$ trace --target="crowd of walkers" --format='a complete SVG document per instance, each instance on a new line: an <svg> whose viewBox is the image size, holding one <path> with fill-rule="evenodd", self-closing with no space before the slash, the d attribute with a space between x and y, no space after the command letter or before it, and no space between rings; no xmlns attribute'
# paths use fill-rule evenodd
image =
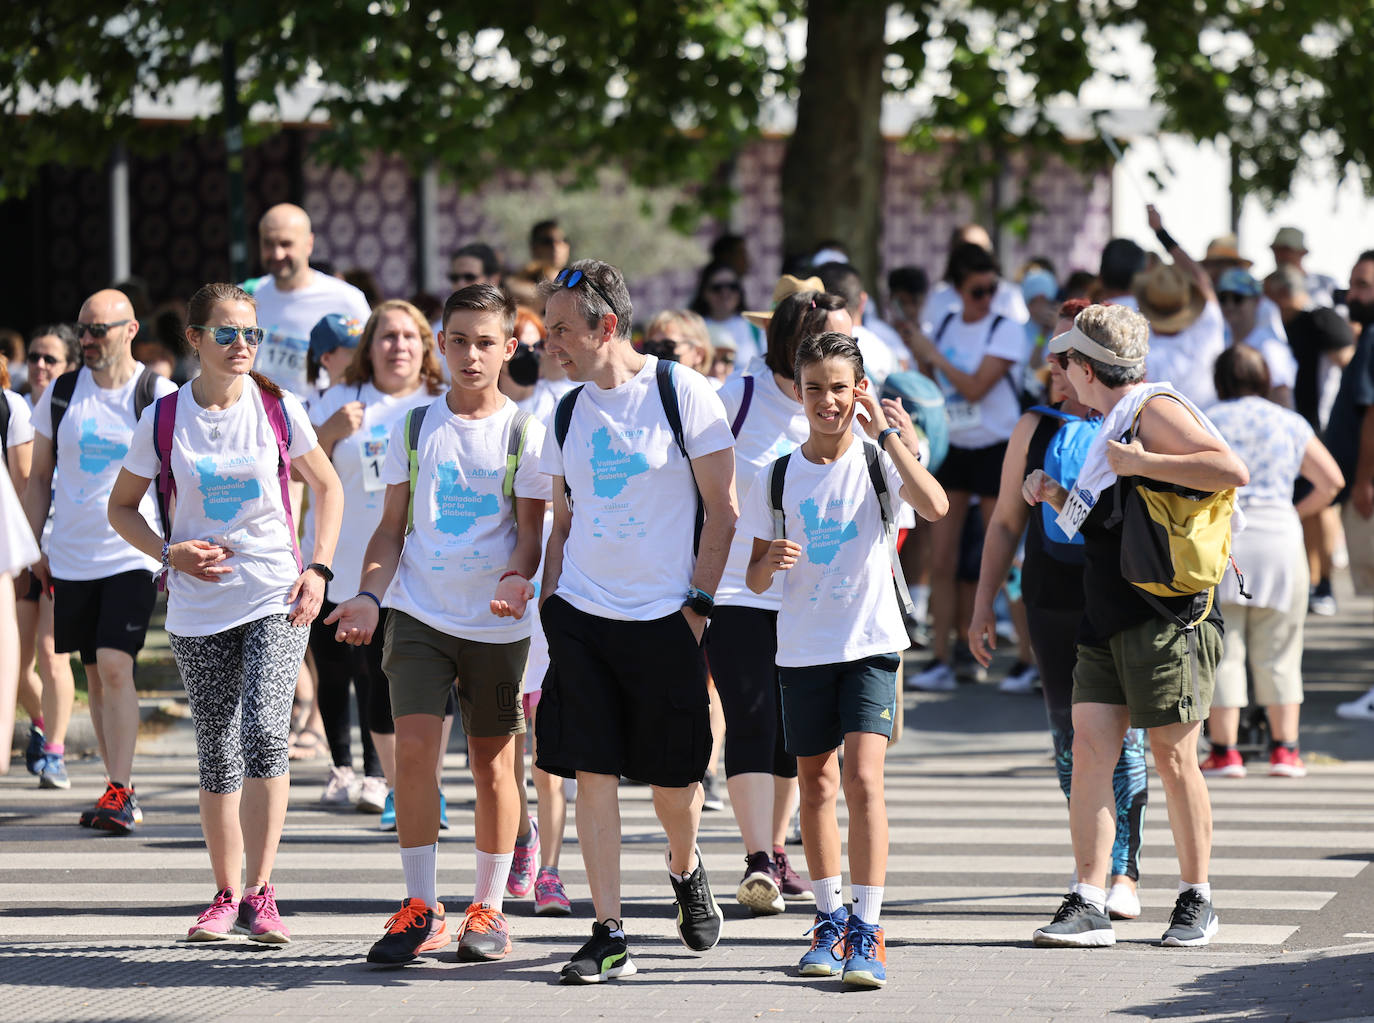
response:
<svg viewBox="0 0 1374 1023"><path fill-rule="evenodd" d="M1303 232L1286 227L1273 239L1274 272L1258 280L1230 237L1193 260L1148 209L1160 254L1114 238L1093 270L1063 276L1043 257L1005 275L985 230L969 224L952 235L942 281L910 266L890 270L883 309L837 241L784 266L768 309L747 308L747 239L722 236L686 307L658 312L640 333L622 270L594 258L577 259L556 220L533 226L528 263L510 272L491 246L475 241L452 253L449 296L383 300L313 264L310 217L283 204L259 223L261 279L205 285L145 339L146 296L127 286L93 293L69 323L35 328L18 361L0 360L5 479L0 645L17 651L17 691L0 675L0 725L18 705L30 722L25 764L43 788L68 789L65 748L79 654L107 787L80 825L128 835L144 820L134 785L139 716L133 669L159 598L196 731L201 821L216 893L186 938L289 941L272 880L294 761L329 759L321 803L372 812L398 840L405 897L366 959L397 966L456 941L459 960L500 960L513 949L503 900L532 896L538 914L568 915L573 899L558 873L569 797L595 917L591 935L562 968L562 980L590 984L636 973L621 897L621 779L650 785L682 943L701 952L721 940L723 917L696 843L703 809L721 809L721 771L746 861L734 897L759 916L804 903L815 915L798 971L868 988L886 983L884 753L901 719L901 689L940 692L986 678L999 637L1016 639L1017 660L998 688L1043 695L1076 866L1071 887L1036 945L1112 945L1114 919L1138 918L1148 746L1164 789L1178 864L1178 897L1160 943L1203 946L1219 931L1208 878L1212 825L1206 777L1243 777L1242 713L1262 708L1271 776L1298 778L1303 620L1333 611L1332 567L1347 558L1358 594L1374 588L1374 250L1360 255L1345 287L1306 270ZM438 831L448 826L442 762L457 717L476 791L473 899L452 923L437 896ZM1374 689L1338 712L1374 722ZM804 874L786 856L793 820L799 821ZM845 859L835 809L841 789L850 815ZM1161 524L1182 524L1181 541L1154 543ZM525 785L525 749L533 753L534 812ZM908 649L928 651L904 674Z"/></svg>

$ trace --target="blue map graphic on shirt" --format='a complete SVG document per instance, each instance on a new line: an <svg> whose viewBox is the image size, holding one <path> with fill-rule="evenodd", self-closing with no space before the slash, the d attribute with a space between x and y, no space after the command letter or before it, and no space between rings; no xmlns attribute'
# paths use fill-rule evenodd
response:
<svg viewBox="0 0 1374 1023"><path fill-rule="evenodd" d="M455 536L460 536L470 530L480 517L500 514L499 500L495 494L480 494L461 483L458 462L441 462L436 466L438 478L435 494L435 528L440 532Z"/></svg>
<svg viewBox="0 0 1374 1023"><path fill-rule="evenodd" d="M843 544L856 538L858 534L857 525L853 520L845 524L834 519L821 517L819 507L814 499L808 498L801 503L800 510L808 541L806 550L807 558L815 564L828 565L832 563Z"/></svg>
<svg viewBox="0 0 1374 1023"><path fill-rule="evenodd" d="M624 451L613 446L609 430L602 426L592 434L592 457L593 489L595 496L603 498L615 498L622 492L631 476L646 472L649 467L646 457L642 453Z"/></svg>
<svg viewBox="0 0 1374 1023"><path fill-rule="evenodd" d="M212 521L229 522L247 502L261 496L261 489L256 478L240 478L218 475L213 457L203 457L196 460L195 466L200 479L199 490L202 495L206 517Z"/></svg>
<svg viewBox="0 0 1374 1023"><path fill-rule="evenodd" d="M79 461L81 470L92 475L97 475L103 472L114 462L121 461L128 452L128 445L106 439L97 433L97 424L95 418L87 418L82 421L79 442L80 457Z"/></svg>

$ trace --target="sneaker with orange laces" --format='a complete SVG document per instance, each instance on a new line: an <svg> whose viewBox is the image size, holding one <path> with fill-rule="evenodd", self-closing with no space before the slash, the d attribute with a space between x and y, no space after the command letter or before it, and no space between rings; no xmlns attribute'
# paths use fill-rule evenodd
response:
<svg viewBox="0 0 1374 1023"><path fill-rule="evenodd" d="M210 906L200 914L196 923L188 931L187 940L193 942L225 940L230 937L237 914L239 901L234 895L233 888L227 888L218 892Z"/></svg>
<svg viewBox="0 0 1374 1023"><path fill-rule="evenodd" d="M400 909L387 922L385 935L370 948L367 958L368 963L393 966L402 965L414 961L420 953L444 948L451 940L442 903L431 909L422 898L410 898L404 901Z"/></svg>
<svg viewBox="0 0 1374 1023"><path fill-rule="evenodd" d="M506 885L506 893L513 897L525 897L533 888L540 850L539 832L532 815L530 819L530 831L525 840L527 844L522 845L518 837L514 849L514 854Z"/></svg>
<svg viewBox="0 0 1374 1023"><path fill-rule="evenodd" d="M236 933L245 934L253 941L272 944L284 944L290 941L290 931L281 918L276 904L274 886L264 884L257 892L245 892L240 901L236 920L233 928Z"/></svg>
<svg viewBox="0 0 1374 1023"><path fill-rule="evenodd" d="M474 903L467 908L464 918L459 927L459 937L457 957L461 961L493 961L503 959L512 950L507 920L501 912L484 903Z"/></svg>
<svg viewBox="0 0 1374 1023"><path fill-rule="evenodd" d="M94 808L89 827L121 835L131 834L139 818L136 816L137 806L132 786L123 786L110 782Z"/></svg>
<svg viewBox="0 0 1374 1023"><path fill-rule="evenodd" d="M1222 751L1213 749L1209 755L1201 764L1201 770L1204 776L1213 777L1244 778L1247 773L1239 750L1233 747Z"/></svg>
<svg viewBox="0 0 1374 1023"><path fill-rule="evenodd" d="M1304 762L1296 749L1283 746L1276 746L1271 752L1270 758L1269 775L1293 778L1301 778L1306 776L1307 770Z"/></svg>

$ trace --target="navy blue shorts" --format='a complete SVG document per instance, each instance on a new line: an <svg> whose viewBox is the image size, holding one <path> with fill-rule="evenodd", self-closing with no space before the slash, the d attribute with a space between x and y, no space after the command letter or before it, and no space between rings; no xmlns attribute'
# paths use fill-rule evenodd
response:
<svg viewBox="0 0 1374 1023"><path fill-rule="evenodd" d="M848 733L857 732L876 733L890 739L897 708L896 674L900 663L900 653L887 653L852 661L801 667L779 667L785 745L788 752L799 757L825 754L839 747Z"/></svg>

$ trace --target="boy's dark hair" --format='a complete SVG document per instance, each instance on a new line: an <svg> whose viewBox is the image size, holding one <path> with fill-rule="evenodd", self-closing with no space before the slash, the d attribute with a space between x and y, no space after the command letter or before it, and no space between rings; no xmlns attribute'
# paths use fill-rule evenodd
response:
<svg viewBox="0 0 1374 1023"><path fill-rule="evenodd" d="M781 302L774 311L767 330L767 348L764 361L770 370L789 379L793 379L795 357L800 343L807 338L824 332L827 319L831 312L846 308L845 299L835 294L807 290L790 295Z"/></svg>
<svg viewBox="0 0 1374 1023"><path fill-rule="evenodd" d="M995 256L977 244L971 243L963 243L954 247L949 254L945 275L945 279L957 289L970 277L977 274L990 273L1000 274L1000 267Z"/></svg>
<svg viewBox="0 0 1374 1023"><path fill-rule="evenodd" d="M530 229L529 244L531 248L541 244L547 244L551 240L546 236L561 225L555 217L538 221Z"/></svg>
<svg viewBox="0 0 1374 1023"><path fill-rule="evenodd" d="M851 336L831 331L803 339L797 348L794 365L794 380L800 383L803 369L807 366L822 362L828 359L841 359L849 362L853 369L856 384L865 379L863 360L857 344Z"/></svg>
<svg viewBox="0 0 1374 1023"><path fill-rule="evenodd" d="M918 296L924 296L928 294L929 288L928 276L923 268L915 266L904 266L895 268L889 272L887 281L889 293L903 293Z"/></svg>
<svg viewBox="0 0 1374 1023"><path fill-rule="evenodd" d="M815 269L814 274L820 278L827 292L842 297L852 315L856 316L863 299L864 289L862 278L857 269L849 263L824 263Z"/></svg>
<svg viewBox="0 0 1374 1023"><path fill-rule="evenodd" d="M478 283L463 288L451 294L444 304L441 323L446 331L450 313L460 310L501 314L502 338L513 337L517 308L514 299L499 287L485 283Z"/></svg>
<svg viewBox="0 0 1374 1023"><path fill-rule="evenodd" d="M482 242L474 242L463 245L451 254L450 261L462 257L475 258L481 262L483 275L492 276L500 272L502 268L496 252L490 245Z"/></svg>
<svg viewBox="0 0 1374 1023"><path fill-rule="evenodd" d="M1124 238L1113 238L1105 245L1101 256L1098 276L1103 285L1115 292L1123 292L1129 290L1134 276L1145 268L1146 258L1145 250L1132 240Z"/></svg>

